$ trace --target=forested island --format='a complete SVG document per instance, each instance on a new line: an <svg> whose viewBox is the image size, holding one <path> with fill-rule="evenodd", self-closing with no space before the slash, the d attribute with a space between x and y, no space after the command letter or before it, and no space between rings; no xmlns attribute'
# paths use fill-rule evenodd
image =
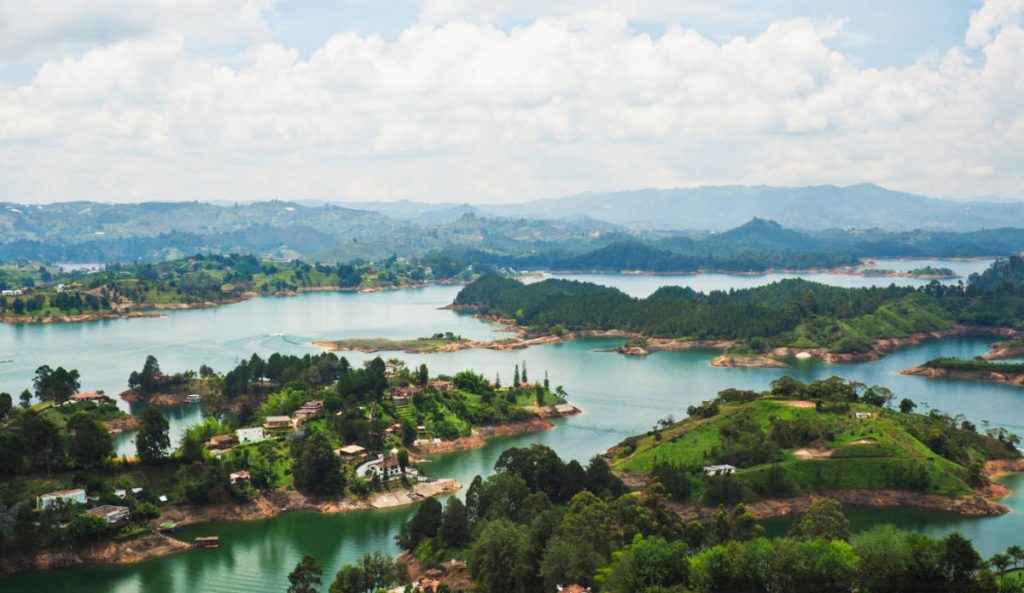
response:
<svg viewBox="0 0 1024 593"><path fill-rule="evenodd" d="M1016 386L1024 386L1024 363L998 362L982 359L938 358L926 362L918 366L903 370L900 374L914 375L937 379L977 380L1003 383Z"/></svg>
<svg viewBox="0 0 1024 593"><path fill-rule="evenodd" d="M616 289L589 283L551 279L528 285L495 276L482 277L462 289L452 307L475 311L482 316L514 324L524 336L568 336L598 332L617 332L630 338L620 351L639 355L656 350L709 345L728 349L732 364L765 364L765 358L775 360L796 355L814 356L828 361L872 359L881 356L887 348L960 333L983 332L1007 336L1020 328L1024 310L1024 291L1010 276L996 289L985 288L991 276L1021 266L1021 258L1013 256L1011 265L985 272L986 281L964 287L932 283L921 288L899 287L840 288L792 278L761 287L704 294L683 287L662 287L646 298L634 298Z"/></svg>
<svg viewBox="0 0 1024 593"><path fill-rule="evenodd" d="M135 457L115 457L109 422L126 417L105 395L75 393L80 385L77 371L39 367L34 394L43 401L33 407L31 391L15 406L9 394L0 394L0 520L12 530L0 530L0 549L5 550L0 573L101 559L113 549L146 549L119 561L133 561L175 552L185 544L153 533L154 529L200 522L264 517L288 510L349 511L407 504L460 488L455 481L421 476L416 467L421 455L483 446L485 437L548 429L553 425L544 418L576 413L561 387L550 387L547 377L531 383L525 363L515 366L507 387L467 370L449 376L431 376L425 365L409 369L400 360L373 359L358 369L332 353L299 357L275 354L265 360L254 355L223 375L206 368L166 375L152 355L128 379L127 397L150 403L138 417ZM187 430L179 443L171 444L168 422L158 410L159 405L200 405L208 418Z"/></svg>
<svg viewBox="0 0 1024 593"><path fill-rule="evenodd" d="M455 283L468 281L476 276L470 269L444 257L425 258L414 261L394 257L378 262L357 261L347 264L312 264L296 260L285 262L259 259L250 255L196 255L188 258L158 263L110 264L99 270L65 270L57 266L36 264L7 265L0 268L0 322L53 322L154 315L159 310L217 306L260 295L286 295L319 290L370 291L423 286L432 282ZM495 268L483 266L479 270L495 272Z"/></svg>

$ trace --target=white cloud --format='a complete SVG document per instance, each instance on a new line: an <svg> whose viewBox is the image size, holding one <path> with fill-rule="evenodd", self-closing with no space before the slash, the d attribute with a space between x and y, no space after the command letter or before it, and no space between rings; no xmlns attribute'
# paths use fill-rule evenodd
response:
<svg viewBox="0 0 1024 593"><path fill-rule="evenodd" d="M45 62L29 85L0 92L0 200L81 199L307 198L467 200L513 200L590 190L724 183L806 184L876 182L905 190L944 195L1004 194L1019 197L1024 178L1024 31L1005 11L993 9L996 16L976 16L964 44L980 43L980 59L958 48L926 56L905 68L867 69L831 47L844 23L797 19L775 22L753 38L712 39L689 27L671 26L657 38L630 30L628 17L617 10L590 10L537 20L509 29L467 20L414 25L392 41L348 32L336 35L308 57L274 43L260 43L231 56L189 52L188 37L169 31L111 43L78 55Z"/></svg>

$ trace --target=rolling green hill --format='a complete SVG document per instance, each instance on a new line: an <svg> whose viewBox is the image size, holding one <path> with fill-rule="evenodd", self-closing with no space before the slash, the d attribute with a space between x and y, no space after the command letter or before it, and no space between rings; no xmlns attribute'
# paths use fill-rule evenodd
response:
<svg viewBox="0 0 1024 593"><path fill-rule="evenodd" d="M787 379L776 383L775 391L762 394L727 389L716 400L691 408L689 418L677 423L666 423L647 434L629 438L616 448L611 467L618 473L657 477L676 500L713 504L848 489L896 489L951 496L963 495L986 482L980 470L986 460L1021 456L1012 444L1017 440L1003 432L980 435L969 425L939 413L924 415L896 411L878 406L889 393L883 388L871 388L860 394L837 378L806 385ZM739 468L733 476L709 478L703 474L704 466L729 464Z"/></svg>

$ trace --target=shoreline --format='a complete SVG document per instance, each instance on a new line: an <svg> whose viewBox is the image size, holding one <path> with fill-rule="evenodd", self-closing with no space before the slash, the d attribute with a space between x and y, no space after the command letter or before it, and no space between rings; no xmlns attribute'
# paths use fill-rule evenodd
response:
<svg viewBox="0 0 1024 593"><path fill-rule="evenodd" d="M1008 487L991 479L1024 471L1024 458L1010 459L996 459L987 461L982 473L990 480L985 486L975 489L972 493L954 497L893 489L863 489L829 490L783 498L769 498L744 504L757 520L771 519L805 513L813 501L820 498L833 498L845 506L868 508L914 508L955 514L959 516L979 518L1004 515L1010 512L1007 507L996 502L1010 495L1011 491ZM717 508L669 501L669 508L678 513L687 521L710 521ZM614 472L633 489L641 492L646 482L646 474L627 472Z"/></svg>
<svg viewBox="0 0 1024 593"><path fill-rule="evenodd" d="M409 448L411 452L417 455L430 455L451 453L471 450L484 447L489 439L515 436L548 430L556 426L545 418L538 415L534 418L497 425L477 427L473 430L471 435L452 440L436 442L432 441L418 442Z"/></svg>
<svg viewBox="0 0 1024 593"><path fill-rule="evenodd" d="M561 269L542 272L554 276L564 276L581 274L602 275L657 276L698 276L711 274L744 277L757 277L775 274L819 275L826 274L878 278L910 278L924 280L949 280L963 278L957 274L924 274L920 275L907 272L891 272L874 274L863 270L868 263L876 260L866 259L862 265L841 266L829 268L770 268L754 271L745 271L710 268L699 268L695 270L675 271L626 270L589 269L571 270ZM980 256L969 258L927 258L928 261L949 261L953 262L980 261L993 258ZM922 258L884 258L891 261L916 261Z"/></svg>
<svg viewBox="0 0 1024 593"><path fill-rule="evenodd" d="M786 368L791 366L778 358L796 357L816 359L827 364L879 360L892 350L905 347L967 334L980 334L1004 337L1013 337L1021 333L1011 328L983 326L954 325L948 329L912 333L902 337L882 338L876 339L869 352L834 352L821 348L799 348L788 346L775 347L770 352L761 354L735 354L724 352L710 361L711 366L731 367ZM513 332L515 342L504 340L488 342L468 342L451 351L477 347L501 350L515 350L537 345L562 343L578 339L597 338L646 339L645 346L624 346L590 350L594 352L618 353L629 356L646 356L655 352L705 348L710 349L726 350L736 344L735 340L721 339L689 339L648 337L641 333L622 330L583 330L557 335L544 331L534 331L515 325L516 321L478 313L473 317L506 326L500 331ZM449 305L454 310L473 310L473 307Z"/></svg>
<svg viewBox="0 0 1024 593"><path fill-rule="evenodd" d="M929 367L921 365L901 370L899 374L903 375L924 377L930 379L947 380L980 381L998 383L1018 387L1024 387L1024 373L1002 373L994 371L984 371L980 370L974 371Z"/></svg>
<svg viewBox="0 0 1024 593"><path fill-rule="evenodd" d="M454 479L445 478L430 482L419 482L406 489L378 492L363 500L346 497L311 497L290 489L265 493L241 505L228 503L195 507L180 505L169 507L149 525L154 531L129 540L99 542L76 549L46 550L30 556L0 558L0 576L9 576L23 572L61 568L90 563L113 564L133 564L161 558L194 548L192 544L155 531L155 526L161 522L172 521L183 527L216 522L233 522L269 519L288 512L316 512L332 514L393 508L413 504L432 497L453 493L463 487Z"/></svg>
<svg viewBox="0 0 1024 593"><path fill-rule="evenodd" d="M233 297L218 301L205 301L190 303L173 303L133 304L124 306L128 311L116 311L97 313L40 317L26 315L1 317L0 323L30 325L34 324L73 323L93 321L142 318L160 318L167 317L167 313L155 313L151 311L171 311L215 308L227 305L236 304L258 297L281 297L296 296L311 292L346 292L371 293L398 290L423 289L434 285L447 286L466 283L463 281L439 281L426 283L405 284L362 288L358 287L324 286L312 287L300 287L295 290L282 290L263 293L249 291Z"/></svg>

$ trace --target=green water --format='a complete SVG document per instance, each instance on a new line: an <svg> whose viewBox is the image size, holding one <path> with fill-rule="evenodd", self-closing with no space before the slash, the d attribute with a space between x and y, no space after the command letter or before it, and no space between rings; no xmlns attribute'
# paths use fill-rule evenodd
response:
<svg viewBox="0 0 1024 593"><path fill-rule="evenodd" d="M0 326L0 360L14 360L0 368L0 390L19 390L29 384L33 368L43 363L76 367L83 372L83 388L120 392L130 371L141 366L146 354L155 354L167 370L195 368L203 362L223 370L253 352L311 353L310 340L359 336L410 338L448 330L476 339L494 336L494 327L440 308L452 300L458 287L433 287L421 290L369 294L315 293L286 298L263 298L217 309L174 312L168 318L114 321L72 325ZM402 355L410 363L426 362L434 373L472 368L489 376L499 372L507 382L516 363L526 360L533 380L548 370L553 385L563 385L583 414L558 422L554 430L491 441L482 449L436 457L424 467L428 475L454 477L467 484L474 475L490 473L497 457L506 447L545 443L564 457L584 461L632 434L644 431L665 415L683 416L687 406L708 398L727 386L761 389L784 372L774 369L726 369L707 365L715 351L661 352L643 359L590 351L618 344L615 340L587 340L510 352L476 350L419 356ZM132 566L88 566L19 575L0 581L0 590L13 593L63 590L127 592L215 591L280 592L286 588L286 575L304 552L314 553L330 574L367 550L395 550L393 535L413 508L339 515L289 514L263 521L206 525L182 533L186 538L199 534L221 535L221 549L193 551ZM987 338L968 336L901 350L877 362L831 365L802 361L787 372L807 380L837 374L870 384L883 383L900 395L943 410L963 412L975 422L1024 432L1024 390L992 384L935 381L898 375L897 371L937 356L972 356L986 351ZM1018 511L998 518L966 519L931 512L851 509L851 518L858 527L883 520L937 535L954 529L964 531L986 555L1016 541L1024 524ZM637 294L661 284L684 282L701 289L702 277L641 277L601 276L595 280L620 285ZM169 411L175 431L198 419L197 408L185 406ZM1019 487L1008 503L1015 511L1024 509ZM861 278L816 276L820 280L872 282ZM1024 486L1017 476L1008 478L1010 486ZM348 357L357 362L368 358L357 354Z"/></svg>

